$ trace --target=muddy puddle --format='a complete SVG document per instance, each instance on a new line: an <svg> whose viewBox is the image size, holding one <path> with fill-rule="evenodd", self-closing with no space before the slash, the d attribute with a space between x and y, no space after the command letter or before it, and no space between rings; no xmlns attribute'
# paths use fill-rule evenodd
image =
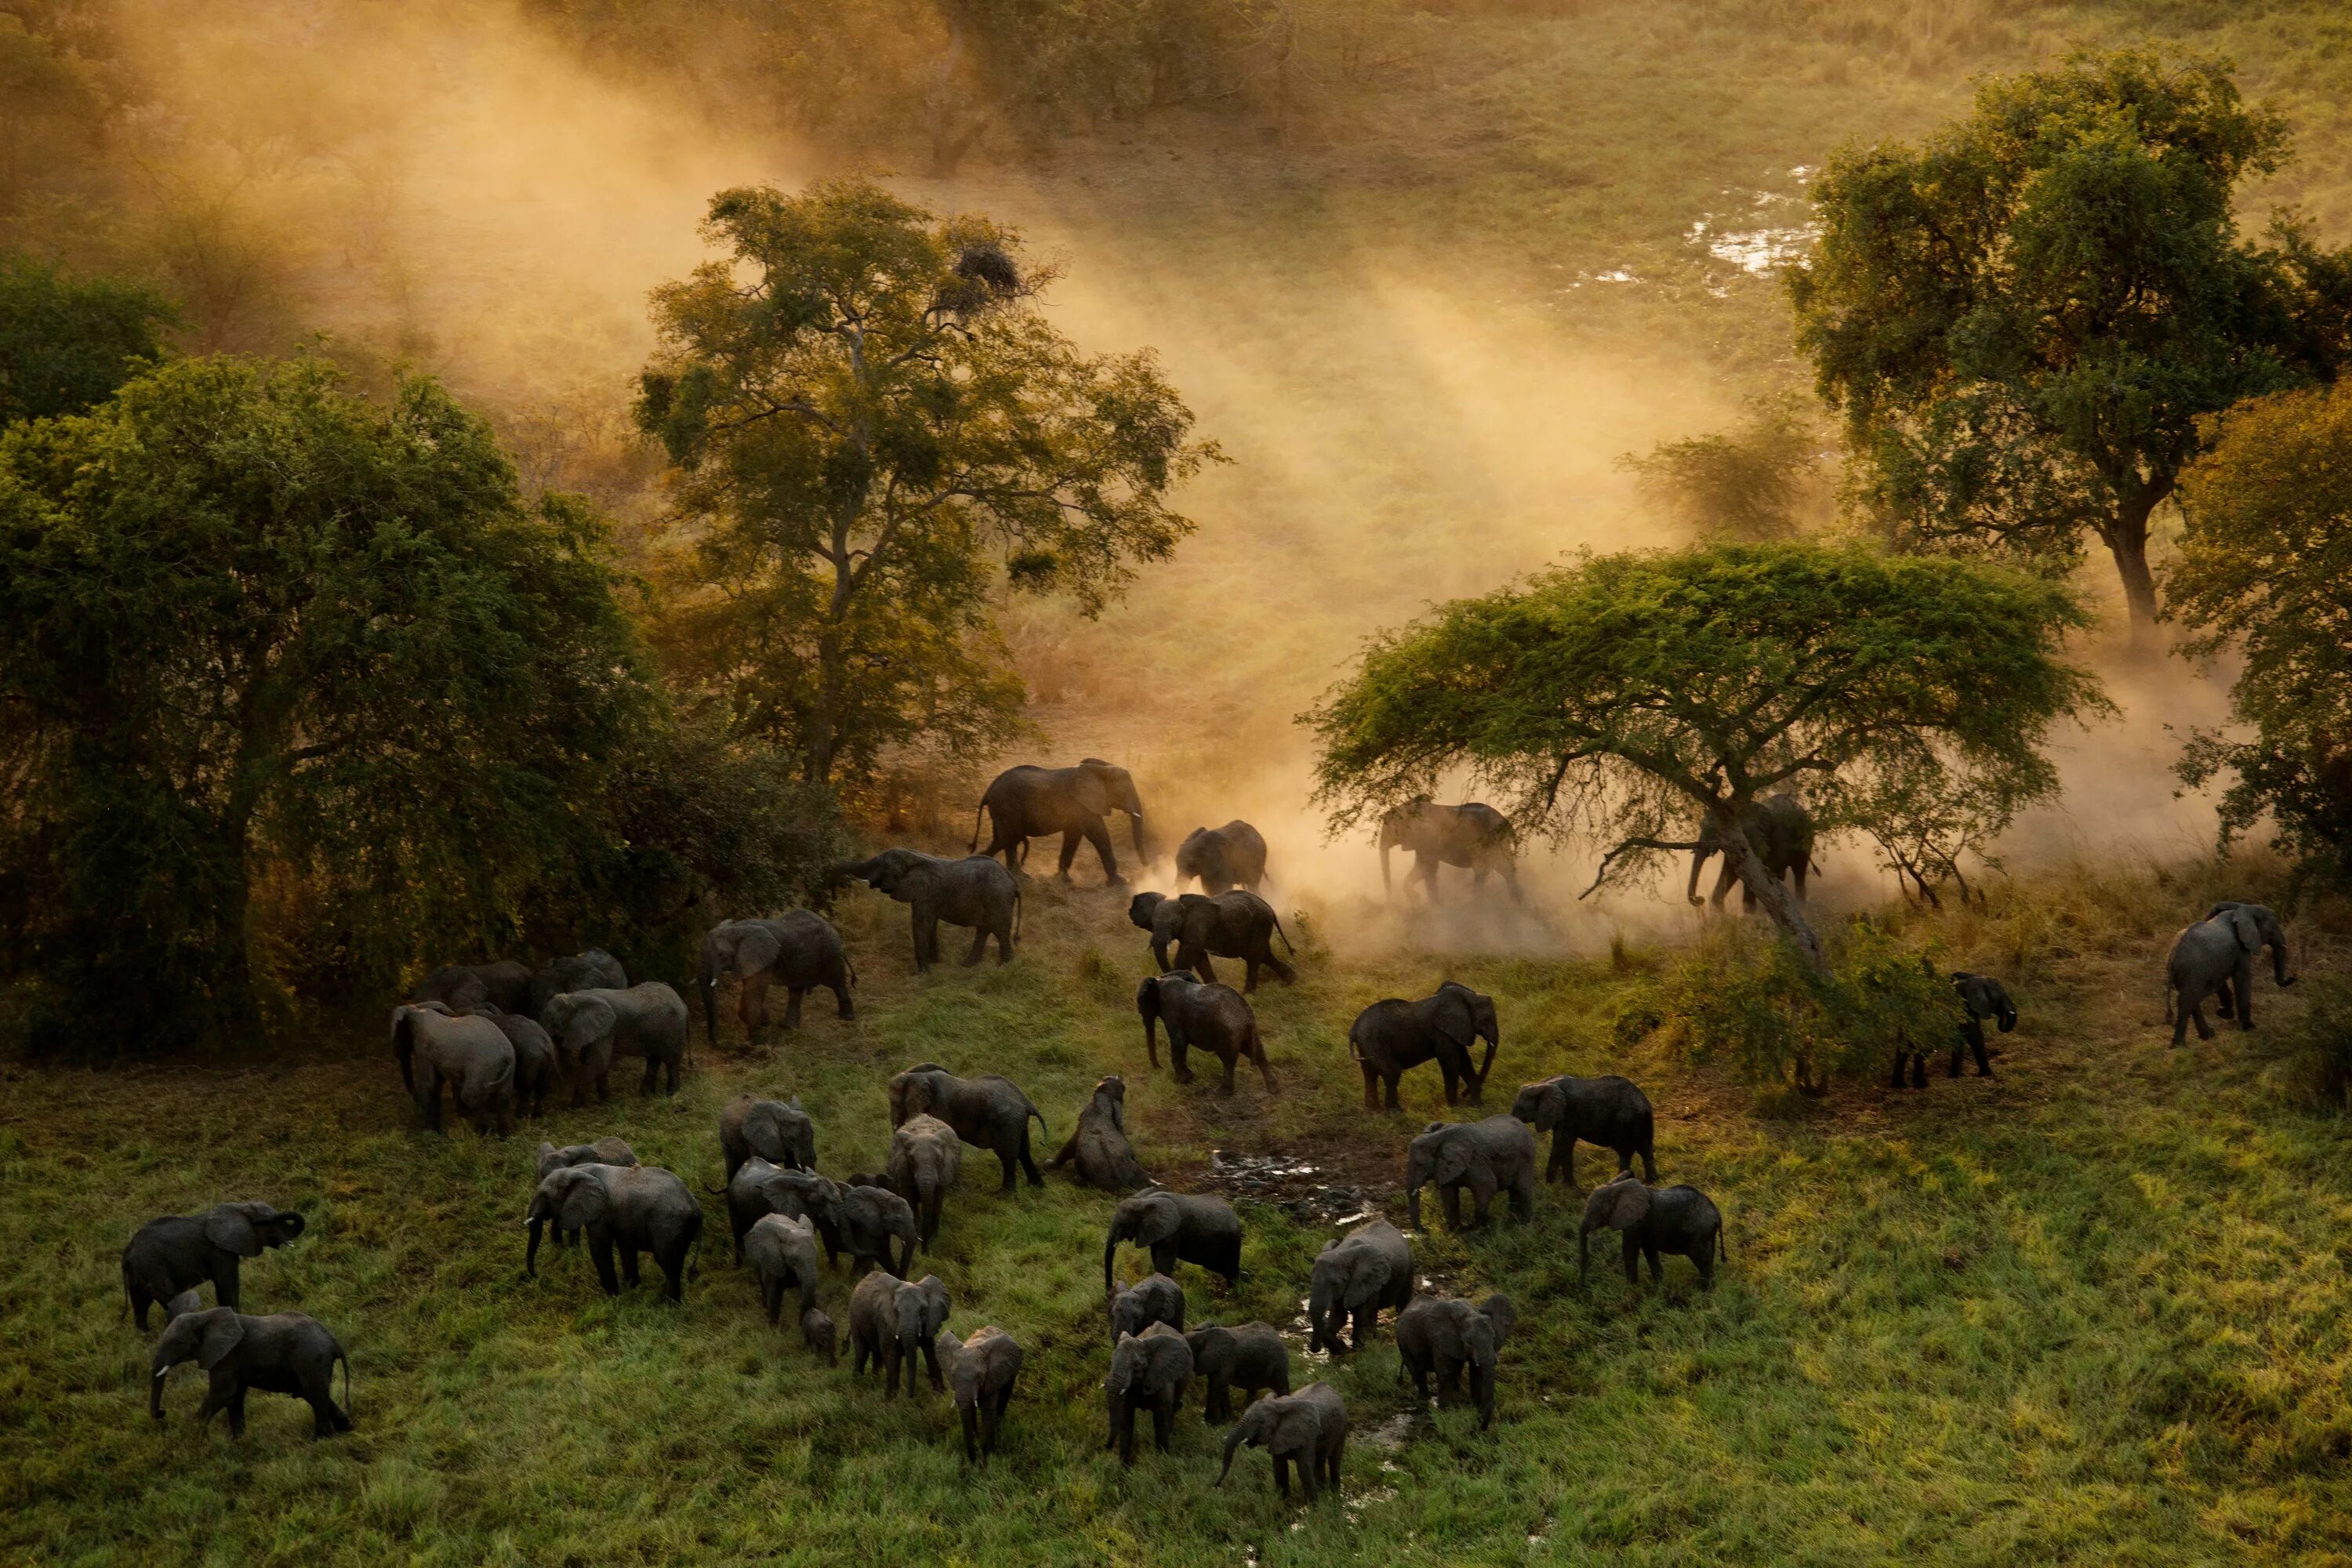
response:
<svg viewBox="0 0 2352 1568"><path fill-rule="evenodd" d="M1279 1154L1252 1155L1220 1150L1213 1152L1206 1184L1231 1196L1246 1198L1281 1207L1300 1224L1354 1225L1379 1216L1378 1207L1360 1188L1331 1181L1320 1165L1301 1157Z"/></svg>

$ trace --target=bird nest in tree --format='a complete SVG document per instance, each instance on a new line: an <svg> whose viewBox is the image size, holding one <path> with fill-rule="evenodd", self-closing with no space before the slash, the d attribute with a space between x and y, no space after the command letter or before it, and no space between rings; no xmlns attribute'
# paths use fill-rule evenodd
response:
<svg viewBox="0 0 2352 1568"><path fill-rule="evenodd" d="M1013 258L999 246L982 243L964 246L953 264L953 279L940 289L936 308L957 313L969 313L1018 295L1024 287L1020 271Z"/></svg>

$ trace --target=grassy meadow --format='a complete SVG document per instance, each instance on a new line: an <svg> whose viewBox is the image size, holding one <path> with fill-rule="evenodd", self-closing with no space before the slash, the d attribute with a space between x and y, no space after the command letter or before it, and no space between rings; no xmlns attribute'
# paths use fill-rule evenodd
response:
<svg viewBox="0 0 2352 1568"><path fill-rule="evenodd" d="M1747 1090L1670 1062L1658 1041L1612 1046L1615 1002L1667 955L1635 948L1600 962L1454 961L1452 973L1496 994L1505 1031L1489 1110L1520 1080L1566 1069L1632 1073L1659 1105L1661 1179L1699 1184L1727 1211L1730 1266L1710 1295L1684 1262L1629 1299L1607 1247L1589 1285L1576 1281L1574 1197L1545 1188L1534 1224L1414 1237L1419 1271L1451 1294L1507 1289L1520 1307L1491 1435L1469 1413L1413 1410L1388 1340L1339 1366L1297 1352L1294 1382L1329 1378L1348 1397L1354 1428L1341 1501L1279 1506L1259 1454L1213 1490L1219 1437L1192 1405L1169 1457L1105 1455L1098 1249L1110 1200L1059 1176L1001 1199L993 1157L971 1150L936 1250L918 1260L950 1284L960 1333L994 1321L1028 1347L1028 1367L993 1465L968 1471L946 1396L894 1402L765 1326L753 1282L730 1262L719 1202L682 1310L643 1287L608 1303L579 1252L520 1273L531 1144L615 1132L698 1184L718 1181L717 1108L733 1091L798 1092L816 1118L823 1170L875 1167L887 1144L884 1079L919 1058L1022 1081L1061 1138L1097 1075L1123 1071L1144 1162L1173 1184L1209 1185L1212 1152L1294 1153L1319 1174L1240 1207L1249 1231L1238 1298L1183 1268L1192 1320L1297 1321L1311 1254L1332 1231L1280 1202L1325 1184L1359 1188L1399 1222L1404 1139L1442 1108L1433 1071L1414 1076L1401 1117L1365 1114L1344 1034L1355 1009L1383 994L1423 994L1447 964L1413 952L1339 967L1310 936L1298 988L1258 995L1281 1094L1178 1088L1145 1068L1129 997L1149 957L1112 892L1031 884L1027 947L1013 966L912 975L901 910L861 892L841 911L865 980L854 1025L824 1006L772 1054L701 1054L678 1097L555 1112L506 1142L422 1133L373 1032L355 1029L291 1060L81 1073L10 1069L0 1089L0 1226L13 1255L0 1301L0 1559L47 1563L927 1562L970 1563L2328 1563L2352 1558L2352 1321L2345 1292L2352 1173L2342 1121L2297 1109L2282 1057L2302 999L2260 982L2257 1033L2171 1052L2157 1022L2158 955L2210 880L2081 870L1995 891L1990 910L1926 917L1953 959L2010 976L2025 1014L1987 1082L1936 1079L1927 1093L1845 1085L1829 1101L1759 1109ZM192 1429L202 1374L183 1369L160 1426L144 1415L146 1343L123 1319L116 1255L139 1222L233 1195L300 1206L310 1234L245 1268L246 1310L309 1311L341 1336L354 1361L355 1433L314 1446L298 1402L259 1394L243 1442ZM2345 932L2313 914L2295 923L2307 974L2339 963ZM847 1277L833 1274L820 1298L846 1331Z"/></svg>

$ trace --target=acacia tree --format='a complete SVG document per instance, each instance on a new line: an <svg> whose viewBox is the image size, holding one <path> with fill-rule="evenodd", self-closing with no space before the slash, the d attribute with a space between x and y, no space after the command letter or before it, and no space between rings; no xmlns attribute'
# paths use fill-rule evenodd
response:
<svg viewBox="0 0 2352 1568"><path fill-rule="evenodd" d="M2208 60L2171 66L2147 53L2076 57L2061 68L1986 82L1971 112L1916 148L1882 144L1834 157L1813 189L1823 227L1815 254L1790 276L1800 346L1814 362L1822 397L1845 414L1858 498L1901 540L1929 546L1990 546L2063 564L2095 536L2114 558L2137 637L2155 623L2157 606L2147 552L2150 520L2200 447L2198 419L2247 397L2332 372L2344 356L2352 268L2283 219L2264 247L2242 239L2231 202L2242 182L2278 167L2288 150L2283 121L2243 105L2224 65Z"/></svg>
<svg viewBox="0 0 2352 1568"><path fill-rule="evenodd" d="M809 782L866 778L887 748L923 740L967 749L1006 734L1023 697L1004 665L988 604L1000 574L1019 591L1067 593L1091 616L1124 585L1137 563L1166 559L1192 525L1166 504L1167 491L1219 454L1191 437L1192 416L1149 353L1083 354L1035 307L1054 272L1025 258L1014 233L976 216L940 221L863 180L823 182L797 197L767 188L730 190L714 198L704 233L727 254L654 296L662 349L645 374L637 416L677 464L676 505L689 552L666 640L674 667L690 690L724 706L740 729L796 752Z"/></svg>
<svg viewBox="0 0 2352 1568"><path fill-rule="evenodd" d="M29 258L0 253L0 423L80 412L106 399L123 383L161 357L160 330L173 323L176 314L163 299L144 288L109 279L72 280Z"/></svg>
<svg viewBox="0 0 2352 1568"><path fill-rule="evenodd" d="M2085 618L2063 586L1993 563L1882 555L1853 547L1725 544L1680 553L1597 556L1481 597L1451 602L1410 626L1375 637L1355 673L1305 718L1320 739L1317 798L1340 830L1460 773L1505 799L1520 832L1580 833L1604 847L1594 888L1626 879L1664 853L1697 848L1704 823L1746 889L1821 972L1822 947L1792 898L1764 868L1735 826L1749 804L1779 789L1800 790L1823 826L1869 826L1887 780L1986 779L2017 800L2055 788L2041 743L2054 721L2104 707L2095 681L2061 658L2063 637Z"/></svg>
<svg viewBox="0 0 2352 1568"><path fill-rule="evenodd" d="M1658 443L1646 454L1621 455L1616 466L1633 473L1643 500L1699 537L1759 542L1790 538L1801 531L1803 512L1821 469L1821 443L1815 423L1794 397L1755 400L1742 423L1729 431Z"/></svg>

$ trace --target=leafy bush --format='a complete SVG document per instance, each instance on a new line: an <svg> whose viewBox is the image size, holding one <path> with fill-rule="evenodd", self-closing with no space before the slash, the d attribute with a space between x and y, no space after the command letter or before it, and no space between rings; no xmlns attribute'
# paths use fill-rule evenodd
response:
<svg viewBox="0 0 2352 1568"><path fill-rule="evenodd" d="M2288 1063L2290 1081L2297 1097L2315 1107L2340 1114L2352 1111L2352 980L2327 974L2309 981L2308 1005L2300 1019L2290 1026Z"/></svg>

